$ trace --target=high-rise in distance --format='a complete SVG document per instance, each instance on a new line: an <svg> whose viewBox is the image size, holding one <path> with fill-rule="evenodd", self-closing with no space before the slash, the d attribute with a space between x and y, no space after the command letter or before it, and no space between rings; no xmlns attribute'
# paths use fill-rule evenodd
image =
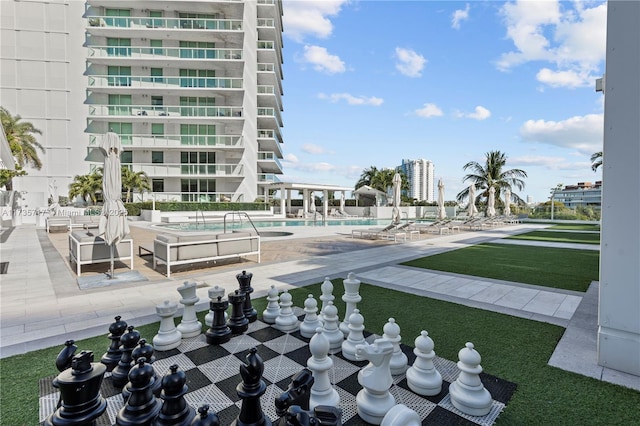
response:
<svg viewBox="0 0 640 426"><path fill-rule="evenodd" d="M264 196L267 186L282 174L282 63L282 7L279 0L236 0L214 1L182 0L90 0L85 2L58 0L42 1L2 1L0 6L2 37L2 106L32 123L44 133L37 138L45 148L43 171L29 171L29 176L16 180L16 190L41 192L55 178L63 196L74 175L87 173L101 164L84 162L88 147L98 146L102 136L108 131L119 133L123 146L121 162L135 172L143 171L149 176L157 200L196 201L251 201Z"/></svg>
<svg viewBox="0 0 640 426"><path fill-rule="evenodd" d="M403 159L400 168L408 178L409 186L408 197L421 201L434 202L434 166L431 161L423 159L412 160L408 159Z"/></svg>

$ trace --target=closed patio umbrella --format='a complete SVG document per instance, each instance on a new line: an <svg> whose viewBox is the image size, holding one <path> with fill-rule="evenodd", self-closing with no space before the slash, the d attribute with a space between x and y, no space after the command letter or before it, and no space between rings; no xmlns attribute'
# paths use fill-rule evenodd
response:
<svg viewBox="0 0 640 426"><path fill-rule="evenodd" d="M392 222L395 224L399 224L401 220L401 214L399 209L401 201L401 192L402 180L400 174L396 173L392 181L393 185L393 199Z"/></svg>
<svg viewBox="0 0 640 426"><path fill-rule="evenodd" d="M340 205L339 209L340 213L344 213L345 205L345 195L344 191L342 191L340 197Z"/></svg>
<svg viewBox="0 0 640 426"><path fill-rule="evenodd" d="M317 213L316 212L315 199L313 191L311 191L309 197L309 212L313 214Z"/></svg>
<svg viewBox="0 0 640 426"><path fill-rule="evenodd" d="M52 199L52 203L50 207L49 208L50 211L53 216L57 216L59 213L60 208L59 201L59 196L57 184L55 180L53 180L49 185L49 192Z"/></svg>
<svg viewBox="0 0 640 426"><path fill-rule="evenodd" d="M476 189L474 184L471 184L469 188L469 198L468 211L467 213L468 217L474 217L478 212L478 211L475 205Z"/></svg>
<svg viewBox="0 0 640 426"><path fill-rule="evenodd" d="M505 202L504 215L506 216L510 216L511 214L510 207L511 199L512 193L511 195L511 191L508 187L505 191Z"/></svg>
<svg viewBox="0 0 640 426"><path fill-rule="evenodd" d="M441 179L439 179L438 186L437 214L437 218L438 220L442 220L446 218L447 216L444 204L444 185Z"/></svg>
<svg viewBox="0 0 640 426"><path fill-rule="evenodd" d="M487 204L487 216L491 217L496 215L495 208L495 188L490 186Z"/></svg>

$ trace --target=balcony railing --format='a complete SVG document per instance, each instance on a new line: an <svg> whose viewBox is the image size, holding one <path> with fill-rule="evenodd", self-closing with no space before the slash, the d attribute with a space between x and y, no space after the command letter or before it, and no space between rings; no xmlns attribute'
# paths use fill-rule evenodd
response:
<svg viewBox="0 0 640 426"><path fill-rule="evenodd" d="M257 26L260 27L275 27L275 20L273 19L263 18L259 18L257 21Z"/></svg>
<svg viewBox="0 0 640 426"><path fill-rule="evenodd" d="M139 105L89 105L89 116L136 116L189 117L220 117L241 118L243 107L209 106L161 106Z"/></svg>
<svg viewBox="0 0 640 426"><path fill-rule="evenodd" d="M271 161L275 162L278 166L279 169L282 169L282 165L280 161L276 155L272 152L258 152L258 161Z"/></svg>
<svg viewBox="0 0 640 426"><path fill-rule="evenodd" d="M260 94L275 94L275 87L272 85L258 85L257 88L257 93Z"/></svg>
<svg viewBox="0 0 640 426"><path fill-rule="evenodd" d="M90 75L88 78L89 87L121 87L144 88L222 88L243 89L243 78L194 77L174 77L126 76L122 75L118 76L110 75Z"/></svg>
<svg viewBox="0 0 640 426"><path fill-rule="evenodd" d="M155 192L151 193L145 193L141 199L139 194L134 194L134 201L138 200L143 201L152 201L154 198L156 202L175 202L179 201L186 202L223 202L232 200L234 195L233 193L225 192ZM235 201L241 201L241 198Z"/></svg>
<svg viewBox="0 0 640 426"><path fill-rule="evenodd" d="M257 66L257 71L260 72L275 72L275 69L274 64L270 63L258 63Z"/></svg>
<svg viewBox="0 0 640 426"><path fill-rule="evenodd" d="M268 49L273 50L275 45L273 41L269 41L259 40L257 43L258 50L259 49Z"/></svg>
<svg viewBox="0 0 640 426"><path fill-rule="evenodd" d="M129 17L97 16L89 16L88 21L90 27L105 27L128 28L152 28L185 29L242 31L243 27L243 20L223 19L180 18L166 18L156 17L152 18L144 17Z"/></svg>
<svg viewBox="0 0 640 426"><path fill-rule="evenodd" d="M269 173L259 173L257 177L259 183L277 183L281 182L277 175Z"/></svg>
<svg viewBox="0 0 640 426"><path fill-rule="evenodd" d="M218 148L242 148L244 145L241 136L233 135L217 135L213 136L201 135L159 135L137 134L126 134L120 135L122 145L126 147L157 148L187 147L192 146ZM89 134L89 145L97 145L101 142L103 135Z"/></svg>
<svg viewBox="0 0 640 426"><path fill-rule="evenodd" d="M150 177L208 176L217 177L241 177L243 174L243 166L240 164L198 164L146 163L133 163L131 164L121 164L134 172L144 172Z"/></svg>
<svg viewBox="0 0 640 426"><path fill-rule="evenodd" d="M103 58L108 57L114 57L138 59L161 59L166 58L189 59L225 59L242 60L242 49L195 48L182 48L176 47L172 48L158 47L140 47L118 46L89 46L89 57Z"/></svg>

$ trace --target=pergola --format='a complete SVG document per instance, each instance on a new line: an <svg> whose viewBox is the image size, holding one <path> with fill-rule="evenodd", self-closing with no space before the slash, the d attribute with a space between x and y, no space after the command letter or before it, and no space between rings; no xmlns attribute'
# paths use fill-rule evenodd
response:
<svg viewBox="0 0 640 426"><path fill-rule="evenodd" d="M291 213L291 207L292 191L301 191L303 195L303 212L310 212L309 205L310 195L316 192L322 192L323 198L322 214L325 218L328 214L328 195L329 191L336 192L341 192L346 198L346 192L352 192L353 188L349 187L330 185L306 183L280 182L270 184L269 189L274 189L280 191L280 211L282 215L286 215L286 213ZM285 201L286 203L286 210L285 207Z"/></svg>

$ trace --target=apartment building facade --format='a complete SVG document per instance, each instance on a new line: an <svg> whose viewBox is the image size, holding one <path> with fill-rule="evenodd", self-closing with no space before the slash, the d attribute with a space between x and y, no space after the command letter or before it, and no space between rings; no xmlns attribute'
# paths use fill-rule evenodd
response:
<svg viewBox="0 0 640 426"><path fill-rule="evenodd" d="M590 207L600 209L602 201L602 181L596 181L595 183L587 182L579 182L575 185L566 185L562 190L555 192L555 200L563 203L567 207L573 209L577 207Z"/></svg>
<svg viewBox="0 0 640 426"><path fill-rule="evenodd" d="M73 174L84 174L101 165L82 162L89 148L99 146L102 136L109 131L120 134L123 147L121 162L135 172L145 172L151 180L156 200L191 201L252 201L263 196L269 184L276 182L283 171L279 161L282 157L282 7L278 0L243 1L153 0L122 1L118 0L86 1L80 11L76 1L52 1L37 2L43 9L55 9L63 17L66 52L60 56L70 64L62 90L75 93L59 103L70 111L64 119L74 128L65 134L70 150L67 162L73 173L66 179L68 185ZM20 98L21 82L15 81L15 113L21 113ZM54 145L63 135L51 135L43 130L46 145ZM12 2L16 18L27 13L18 2ZM46 30L52 15L46 13L41 26ZM14 26L14 34L22 33L19 25L20 17ZM83 28L80 34L73 33L74 26Z"/></svg>
<svg viewBox="0 0 640 426"><path fill-rule="evenodd" d="M431 161L423 159L412 160L408 159L403 159L400 168L407 177L409 184L409 190L407 195L411 198L421 201L433 202L435 200L434 191L434 166Z"/></svg>

